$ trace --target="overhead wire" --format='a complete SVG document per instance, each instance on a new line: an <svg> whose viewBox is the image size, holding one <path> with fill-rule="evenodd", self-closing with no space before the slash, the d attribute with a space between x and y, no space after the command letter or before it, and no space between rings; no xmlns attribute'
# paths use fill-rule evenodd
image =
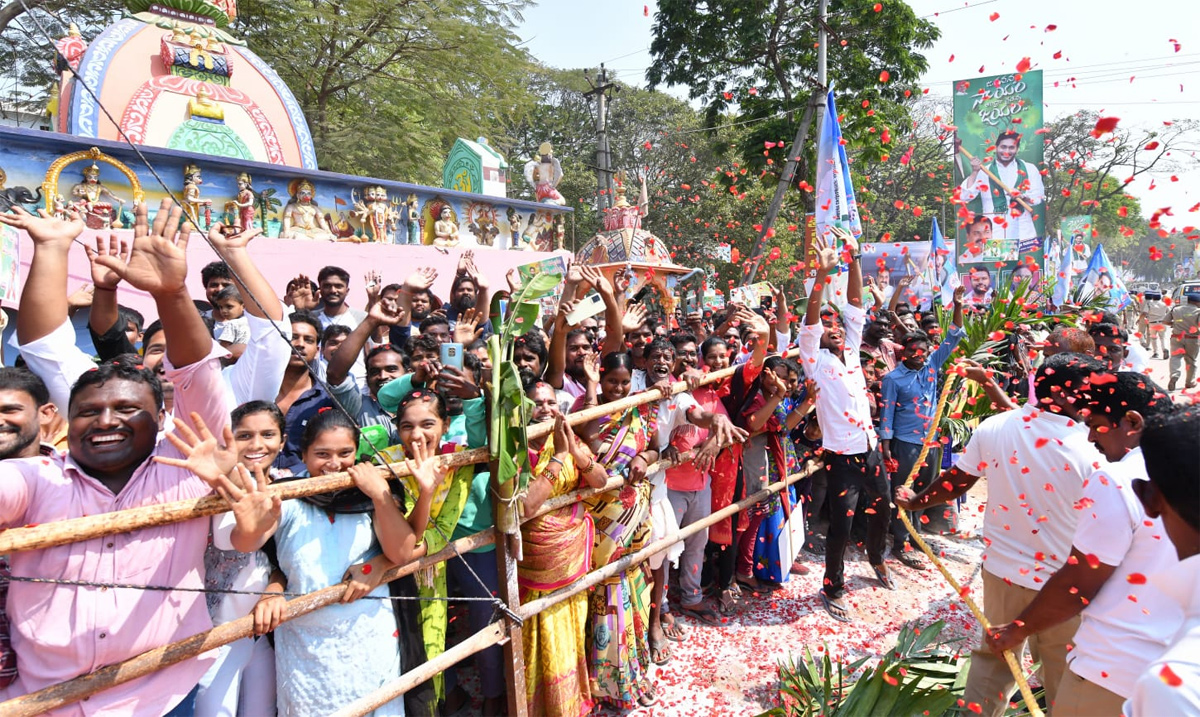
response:
<svg viewBox="0 0 1200 717"><path fill-rule="evenodd" d="M137 145L133 143L98 95L66 60L38 16L34 14L25 0L18 0L44 39L54 50L56 62L61 60L78 85L90 96L107 119L113 124L122 140L137 156L173 203L190 219L190 215L176 194L170 189L157 170ZM289 346L293 355L301 359L314 384L322 387L329 396L333 396L332 388L323 380L293 345L277 321L271 318L258 297L248 288L240 275L232 267L228 267L233 278L245 289L245 293L268 321L282 340ZM370 442L366 441L374 456L389 473L407 495L407 488L382 452ZM491 600L494 608L519 624L521 619L498 597L493 596ZM486 594L492 592L462 554L456 551L456 555ZM331 405L357 426L359 422L334 398ZM206 233L194 227L217 256L223 255ZM431 521L430 525L447 544L454 544L437 523ZM17 26L34 42L39 41L25 27ZM51 10L46 10L62 24L62 20Z"/></svg>

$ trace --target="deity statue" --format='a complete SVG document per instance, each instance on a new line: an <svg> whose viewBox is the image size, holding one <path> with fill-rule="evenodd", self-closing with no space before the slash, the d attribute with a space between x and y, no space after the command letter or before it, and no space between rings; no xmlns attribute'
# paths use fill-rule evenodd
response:
<svg viewBox="0 0 1200 717"><path fill-rule="evenodd" d="M543 203L566 205L566 200L556 188L564 175L559 160L553 156L552 145L548 142L543 142L538 149L539 156L527 162L524 168L524 176L529 183L534 185L536 201Z"/></svg>
<svg viewBox="0 0 1200 717"><path fill-rule="evenodd" d="M289 188L291 192L291 198L283 210L281 220L282 226L280 238L320 241L335 241L336 237L331 231L324 214L315 203L315 186L306 179L294 180Z"/></svg>
<svg viewBox="0 0 1200 717"><path fill-rule="evenodd" d="M94 163L83 170L83 181L75 185L71 190L72 204L83 216L89 228L103 229L110 228L122 228L118 212L114 213L112 203L102 200L105 196L123 206L125 202L100 182L100 168Z"/></svg>
<svg viewBox="0 0 1200 717"><path fill-rule="evenodd" d="M407 234L406 243L412 245L417 245L421 244L420 231L420 212L418 206L418 200L416 194L410 194L407 199L405 205L400 211L407 220Z"/></svg>
<svg viewBox="0 0 1200 717"><path fill-rule="evenodd" d="M442 205L439 214L439 218L435 223L435 236L434 245L440 247L453 247L457 245L459 241L458 234L458 227L452 218L452 211L449 205Z"/></svg>
<svg viewBox="0 0 1200 717"><path fill-rule="evenodd" d="M508 222L511 239L511 249L521 249L521 217L515 208L509 207L506 211L506 218Z"/></svg>
<svg viewBox="0 0 1200 717"><path fill-rule="evenodd" d="M235 219L235 226L242 231L253 228L254 222L256 197L253 189L251 175L243 172L237 176L237 185L238 191L234 203L236 208Z"/></svg>
<svg viewBox="0 0 1200 717"><path fill-rule="evenodd" d="M391 205L386 188L378 185L366 187L363 191L363 197L362 201L355 202L352 217L352 224L362 230L364 239L380 243L389 243L389 238L396 225L396 214Z"/></svg>
<svg viewBox="0 0 1200 717"><path fill-rule="evenodd" d="M201 83L194 98L188 104L190 116L222 121L224 120L224 114L223 107L217 102L212 99L213 95L206 85Z"/></svg>
<svg viewBox="0 0 1200 717"><path fill-rule="evenodd" d="M200 168L194 164L188 164L184 170L184 181L185 179L183 202L187 210L188 217L195 227L202 228L200 221L201 208L203 208L205 222L203 228L211 226L211 200L200 198L200 187L203 183Z"/></svg>

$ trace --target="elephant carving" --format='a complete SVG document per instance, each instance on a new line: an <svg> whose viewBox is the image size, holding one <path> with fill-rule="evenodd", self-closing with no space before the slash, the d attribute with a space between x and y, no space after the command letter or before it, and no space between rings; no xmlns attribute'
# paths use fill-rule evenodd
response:
<svg viewBox="0 0 1200 717"><path fill-rule="evenodd" d="M42 197L42 192L40 187L34 192L26 187L17 186L0 190L0 212L7 212L12 209L15 205L34 205L41 201Z"/></svg>

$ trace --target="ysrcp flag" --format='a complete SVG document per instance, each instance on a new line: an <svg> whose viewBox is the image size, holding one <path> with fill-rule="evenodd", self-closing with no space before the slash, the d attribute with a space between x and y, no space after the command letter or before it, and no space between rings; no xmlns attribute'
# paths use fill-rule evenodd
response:
<svg viewBox="0 0 1200 717"><path fill-rule="evenodd" d="M958 273L954 251L948 247L935 217L932 222L931 237L931 249L928 264L929 278L931 286L940 288L942 304L947 307L952 305L954 292L961 284L961 279Z"/></svg>
<svg viewBox="0 0 1200 717"><path fill-rule="evenodd" d="M1090 262L1081 279L1081 284L1091 288L1091 293L1095 296L1106 296L1109 307L1114 311L1122 308L1132 300L1129 293L1121 280L1116 274L1112 265L1105 252L1102 244L1098 244L1093 252Z"/></svg>
<svg viewBox="0 0 1200 717"><path fill-rule="evenodd" d="M848 163L835 104L834 92L830 90L827 96L825 115L822 119L818 141L818 158L816 174L816 230L823 241L830 241L829 226L843 226L857 238L863 233L849 170Z"/></svg>
<svg viewBox="0 0 1200 717"><path fill-rule="evenodd" d="M1052 299L1054 306L1064 306L1071 292L1073 267L1072 266L1073 252L1072 245L1062 243L1062 235L1060 229L1058 236L1059 257L1055 257L1058 261L1058 266Z"/></svg>

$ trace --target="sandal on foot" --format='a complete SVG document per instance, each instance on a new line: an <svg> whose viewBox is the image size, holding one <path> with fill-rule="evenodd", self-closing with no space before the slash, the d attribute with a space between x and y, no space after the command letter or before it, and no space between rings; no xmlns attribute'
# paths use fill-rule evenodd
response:
<svg viewBox="0 0 1200 717"><path fill-rule="evenodd" d="M840 598L835 599L829 597L822 589L819 594L823 604L824 608L829 615L840 622L850 623L852 620L844 604L843 605Z"/></svg>
<svg viewBox="0 0 1200 717"><path fill-rule="evenodd" d="M651 640L650 649L651 661L658 666L664 666L670 663L672 657L668 639L664 643L658 644Z"/></svg>
<svg viewBox="0 0 1200 717"><path fill-rule="evenodd" d="M726 589L720 592L718 599L718 607L721 613L727 616L736 614L739 603L732 590L733 589Z"/></svg>
<svg viewBox="0 0 1200 717"><path fill-rule="evenodd" d="M919 558L915 551L911 552L904 550L897 551L893 550L891 556L896 560L907 567L914 570L923 571L927 570L927 565Z"/></svg>
<svg viewBox="0 0 1200 717"><path fill-rule="evenodd" d="M658 703L659 697L652 684L648 684L643 688L642 692L637 699L638 704L643 707L651 707Z"/></svg>
<svg viewBox="0 0 1200 717"><path fill-rule="evenodd" d="M720 616L714 609L702 602L692 606L682 605L678 607L679 612L688 616L703 624L711 626L719 626L720 622Z"/></svg>
<svg viewBox="0 0 1200 717"><path fill-rule="evenodd" d="M875 576L883 587L889 590L895 590L896 588L885 565L881 564L872 566Z"/></svg>
<svg viewBox="0 0 1200 717"><path fill-rule="evenodd" d="M676 642L683 642L687 637L687 631L682 622L675 620L673 616L670 622L662 622L662 629L665 636L670 640Z"/></svg>

